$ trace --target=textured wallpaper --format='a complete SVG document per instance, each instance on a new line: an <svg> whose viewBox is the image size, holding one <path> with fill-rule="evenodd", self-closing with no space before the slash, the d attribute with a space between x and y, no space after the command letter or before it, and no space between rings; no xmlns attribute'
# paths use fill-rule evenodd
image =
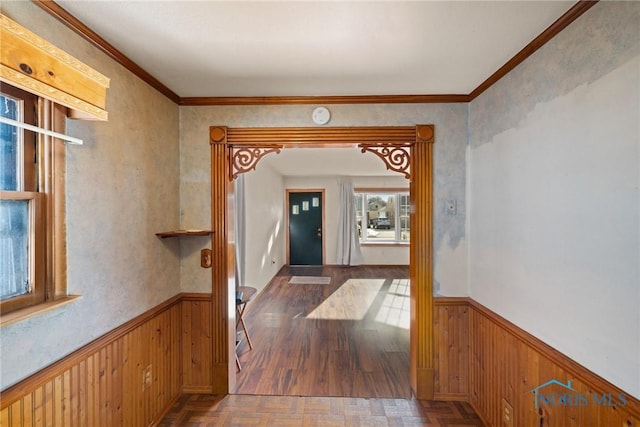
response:
<svg viewBox="0 0 640 427"><path fill-rule="evenodd" d="M522 123L538 104L553 100L559 96L570 92L580 85L589 84L631 60L640 54L640 32L638 24L640 20L640 9L638 2L612 1L602 5L597 5L564 30L549 43L493 86L483 95L473 101L469 127L473 134L470 143L475 147L490 141L493 136L517 126ZM601 13L601 8L606 8L606 13Z"/></svg>
<svg viewBox="0 0 640 427"><path fill-rule="evenodd" d="M331 105L331 122L326 126L405 126L419 124L434 124L436 130L434 160L435 281L434 286L436 292L446 296L467 295L466 278L465 197L467 134L467 106L463 104L413 104L391 105ZM213 125L225 125L231 127L267 127L312 126L311 113L315 106L256 106L180 107L181 125L181 217L184 227L200 227L204 224L210 224L210 157L208 137L208 128ZM195 248L182 260L182 288L186 291L203 291L210 288L210 272L200 269ZM457 199L458 215L446 215L443 202L448 199Z"/></svg>
<svg viewBox="0 0 640 427"><path fill-rule="evenodd" d="M170 238L162 242L154 233L178 227L179 223L179 174L178 107L172 102L117 64L30 2L3 2L2 7L4 14L111 78L107 99L109 122L68 121L67 133L84 140L84 146L68 146L67 151L68 289L70 293L82 295L81 299L63 307L1 329L1 385L3 389L173 296L179 292L179 243Z"/></svg>
<svg viewBox="0 0 640 427"><path fill-rule="evenodd" d="M111 78L107 99L108 122L69 121L67 133L85 140L85 146L67 148L68 289L70 293L82 295L82 300L22 322L2 328L0 336L2 355L0 388L4 389L181 291L210 292L211 271L199 267L199 248L210 246L208 238L158 240L154 233L175 228L204 228L210 225L210 161L208 130L210 125L245 126L312 126L311 115L314 106L178 107L30 2L3 2L4 14ZM465 198L467 131L467 106L463 104L405 105L331 105L332 117L329 126L365 126L435 124L436 128L434 176L435 190L435 290L444 295L467 295ZM446 199L457 199L458 215L446 215L443 204Z"/></svg>

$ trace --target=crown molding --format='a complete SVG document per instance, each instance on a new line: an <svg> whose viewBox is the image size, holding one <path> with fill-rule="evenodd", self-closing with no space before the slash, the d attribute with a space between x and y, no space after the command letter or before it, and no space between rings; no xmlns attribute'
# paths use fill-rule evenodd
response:
<svg viewBox="0 0 640 427"><path fill-rule="evenodd" d="M525 47L469 94L469 101L471 101L481 94L520 64L568 26L579 17L596 4L599 0L580 0Z"/></svg>
<svg viewBox="0 0 640 427"><path fill-rule="evenodd" d="M252 97L181 97L135 63L76 18L52 0L31 0L37 5L105 53L113 59L178 105L185 106L263 105L297 105L320 104L383 104L406 103L468 103L481 94L507 74L588 10L600 0L579 0L564 14L469 94L380 95L326 96L274 96Z"/></svg>
<svg viewBox="0 0 640 427"><path fill-rule="evenodd" d="M52 0L33 0L31 1L96 47L137 76L171 100L177 104L180 104L180 97L166 86L134 62L96 33Z"/></svg>
<svg viewBox="0 0 640 427"><path fill-rule="evenodd" d="M191 97L181 98L180 105L189 106L222 105L291 105L324 104L374 104L397 103L457 103L469 101L469 96L462 94L445 94L441 95L356 95L334 96L277 96L255 97Z"/></svg>

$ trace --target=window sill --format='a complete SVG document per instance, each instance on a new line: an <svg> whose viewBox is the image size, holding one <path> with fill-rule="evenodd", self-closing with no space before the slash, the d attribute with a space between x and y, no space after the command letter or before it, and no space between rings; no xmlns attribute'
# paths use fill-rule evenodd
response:
<svg viewBox="0 0 640 427"><path fill-rule="evenodd" d="M79 295L68 295L70 296L60 297L60 298L32 306L13 311L12 312L0 315L0 327L2 327L16 323L46 312L68 304L78 299L83 298Z"/></svg>
<svg viewBox="0 0 640 427"><path fill-rule="evenodd" d="M374 246L379 246L404 247L408 247L410 246L409 242L372 242L368 241L370 242L361 242L360 245L361 247Z"/></svg>

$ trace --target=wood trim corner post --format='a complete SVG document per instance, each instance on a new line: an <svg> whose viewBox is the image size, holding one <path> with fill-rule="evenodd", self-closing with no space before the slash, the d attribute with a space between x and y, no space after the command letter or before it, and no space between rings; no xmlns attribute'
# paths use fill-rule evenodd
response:
<svg viewBox="0 0 640 427"><path fill-rule="evenodd" d="M233 209L235 204L234 189L234 181L230 179L229 146L227 142L227 128L220 126L210 127L211 161L211 229L215 231L212 235L212 346L212 382L214 394L227 394L235 388L235 343L231 344L235 337L235 246L233 237L234 221Z"/></svg>
<svg viewBox="0 0 640 427"><path fill-rule="evenodd" d="M235 296L233 220L234 199L233 184L236 175L253 169L264 155L290 147L360 147L363 152L369 151L381 158L388 168L404 174L410 181L411 214L410 267L411 291L411 327L410 370L411 386L418 399L434 399L434 363L433 234L433 177L432 165L434 134L434 125L391 127L304 127L282 128L229 128L222 126L211 126L210 131L211 156L212 238L213 263L212 276L212 356L213 393L230 393L235 389ZM409 168L405 162L407 150L410 154Z"/></svg>
<svg viewBox="0 0 640 427"><path fill-rule="evenodd" d="M411 365L411 385L417 399L433 399L435 371L434 356L434 337L433 316L434 310L433 287L433 157L434 129L433 125L417 125L416 136L411 155L411 172L410 197L412 209L410 217L411 238L410 245L411 343L410 353Z"/></svg>

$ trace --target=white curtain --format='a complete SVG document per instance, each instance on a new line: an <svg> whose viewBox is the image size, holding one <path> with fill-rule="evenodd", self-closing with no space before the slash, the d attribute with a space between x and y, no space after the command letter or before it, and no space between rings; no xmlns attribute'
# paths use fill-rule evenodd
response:
<svg viewBox="0 0 640 427"><path fill-rule="evenodd" d="M356 216L355 199L353 183L349 182L340 182L340 192L338 228L337 257L337 264L342 265L359 265L363 262Z"/></svg>
<svg viewBox="0 0 640 427"><path fill-rule="evenodd" d="M235 196L235 259L236 287L243 286L245 285L246 243L246 219L245 196L245 185L244 174L240 174L236 179L234 184Z"/></svg>

